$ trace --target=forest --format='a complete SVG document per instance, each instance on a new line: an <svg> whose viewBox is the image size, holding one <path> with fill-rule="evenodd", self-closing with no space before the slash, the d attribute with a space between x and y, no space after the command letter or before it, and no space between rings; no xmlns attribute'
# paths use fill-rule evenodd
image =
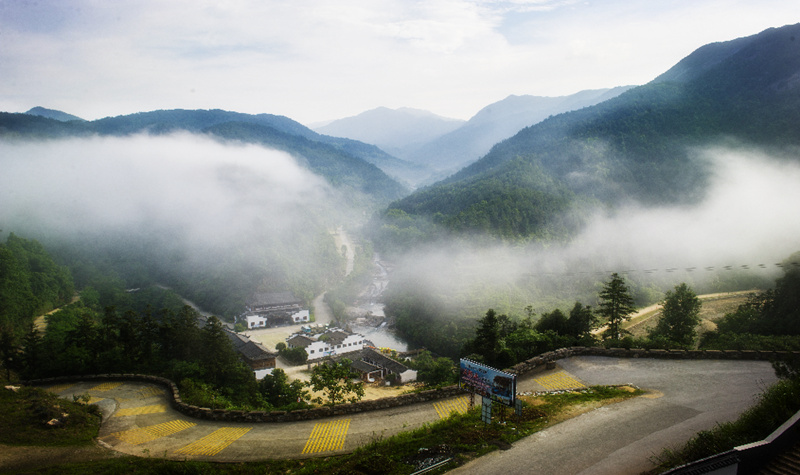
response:
<svg viewBox="0 0 800 475"><path fill-rule="evenodd" d="M417 243L435 241L445 235L480 234L504 241L541 241L574 236L592 208L613 207L630 200L649 206L697 204L703 197L712 175L712 164L697 155L696 148L724 142L759 147L778 152L800 145L794 124L799 120L798 96L790 85L792 74L800 67L791 26L730 42L700 48L657 79L597 105L548 118L495 145L487 155L448 178L394 202L372 223L377 248L385 253L406 249ZM796 154L782 152L785 160L796 161Z"/></svg>

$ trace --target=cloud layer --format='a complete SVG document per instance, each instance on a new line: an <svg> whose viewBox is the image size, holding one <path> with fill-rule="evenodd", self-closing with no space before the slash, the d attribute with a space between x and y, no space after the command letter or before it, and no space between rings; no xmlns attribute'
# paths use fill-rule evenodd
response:
<svg viewBox="0 0 800 475"><path fill-rule="evenodd" d="M754 149L719 146L698 151L699 156L709 160L715 172L705 200L697 206L646 208L632 204L607 212L597 212L588 222L583 232L567 245L529 246L464 246L422 250L409 255L398 267L399 276L412 276L416 286L465 306L477 294L477 304L504 308L508 305L543 304L525 299L538 296L550 299L540 311L558 299L567 301L587 298L585 285L606 280L611 272L619 272L644 285L654 285L664 291L683 281L711 289L713 282L732 277L735 271L743 272L744 278L774 278L782 273L776 265L800 249L800 168L796 159L772 156ZM479 301L488 296L501 299L493 302Z"/></svg>
<svg viewBox="0 0 800 475"><path fill-rule="evenodd" d="M335 195L324 180L297 165L293 158L285 153L250 145L224 145L202 136L175 135L162 137L102 138L36 142L0 142L0 155L3 172L0 177L0 220L7 232L28 229L43 236L123 234L134 236L166 235L195 251L239 244L253 240L288 240L311 221L318 223L333 215Z"/></svg>
<svg viewBox="0 0 800 475"><path fill-rule="evenodd" d="M572 0L432 0L424 2L343 0L335 3L318 0L280 1L178 1L96 2L92 0L23 2L0 0L0 69L4 78L0 87L0 110L23 111L37 105L58 109L90 119L163 108L221 108L252 113L266 112L286 115L305 123L348 116L379 106L423 108L444 115L466 119L485 106L511 94L566 95L579 90L646 83L703 44L753 34L800 18L800 4L783 0L741 1L708 0L579 2Z"/></svg>

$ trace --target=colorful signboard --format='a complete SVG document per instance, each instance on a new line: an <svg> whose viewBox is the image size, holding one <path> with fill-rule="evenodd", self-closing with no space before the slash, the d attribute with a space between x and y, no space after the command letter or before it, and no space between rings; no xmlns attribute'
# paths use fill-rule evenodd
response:
<svg viewBox="0 0 800 475"><path fill-rule="evenodd" d="M460 359L460 370L459 387L464 390L474 393L509 406L513 407L516 399L516 375L508 373L492 368L488 366L465 359Z"/></svg>

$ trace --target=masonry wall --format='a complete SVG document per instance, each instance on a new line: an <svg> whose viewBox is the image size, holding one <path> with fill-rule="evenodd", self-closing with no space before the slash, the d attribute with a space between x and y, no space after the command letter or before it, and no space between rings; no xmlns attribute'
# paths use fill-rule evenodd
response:
<svg viewBox="0 0 800 475"><path fill-rule="evenodd" d="M133 381L147 382L160 385L167 389L167 396L173 408L187 416L209 420L232 422L263 423L289 422L318 419L411 405L465 394L458 386L453 386L392 397L346 404L291 411L232 411L199 407L187 404L182 401L177 386L170 380L156 376L132 374L106 374L50 378L24 382L30 385L49 385L71 381L90 381L94 380ZM572 347L557 350L540 355L505 370L518 376L537 373L553 366L557 360L576 356L595 356L625 358L713 359L742 360L764 360L768 361L790 357L800 357L800 352L719 350L659 350L583 347Z"/></svg>

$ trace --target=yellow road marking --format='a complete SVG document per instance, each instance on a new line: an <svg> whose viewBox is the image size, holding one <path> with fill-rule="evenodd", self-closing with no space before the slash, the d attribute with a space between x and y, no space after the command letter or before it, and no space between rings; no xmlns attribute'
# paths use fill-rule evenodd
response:
<svg viewBox="0 0 800 475"><path fill-rule="evenodd" d="M90 389L90 391L107 391L115 389L123 385L125 383L121 382L105 382L107 383L102 383Z"/></svg>
<svg viewBox="0 0 800 475"><path fill-rule="evenodd" d="M188 455L215 455L251 430L253 428L221 428L208 435L176 451L178 453Z"/></svg>
<svg viewBox="0 0 800 475"><path fill-rule="evenodd" d="M438 414L441 419L446 419L454 412L462 414L468 410L469 406L469 396L465 396L452 400L436 401L433 405Z"/></svg>
<svg viewBox="0 0 800 475"><path fill-rule="evenodd" d="M568 373L564 371L560 371L549 375L534 379L534 381L549 390L573 389L587 387L582 383L573 377Z"/></svg>
<svg viewBox="0 0 800 475"><path fill-rule="evenodd" d="M143 388L139 392L142 398L145 398L159 396L166 394L163 388L152 386L148 386Z"/></svg>
<svg viewBox="0 0 800 475"><path fill-rule="evenodd" d="M343 448L344 443L350 423L350 419L334 421L324 423L319 423L315 424L311 434L302 452L304 454L339 450Z"/></svg>
<svg viewBox="0 0 800 475"><path fill-rule="evenodd" d="M56 393L62 392L70 388L76 384L72 383L68 383L66 384L62 384L50 387L50 388L46 389L51 392Z"/></svg>
<svg viewBox="0 0 800 475"><path fill-rule="evenodd" d="M89 404L94 404L105 399L105 398L96 397L94 396L90 396L88 403Z"/></svg>
<svg viewBox="0 0 800 475"><path fill-rule="evenodd" d="M155 405L151 405L128 408L121 409L117 411L114 415L114 417L119 417L136 415L147 414L161 413L166 412L166 405L162 404Z"/></svg>
<svg viewBox="0 0 800 475"><path fill-rule="evenodd" d="M197 424L181 420L171 421L151 426L127 430L111 434L118 439L133 445L137 445L171 435L177 432L187 429Z"/></svg>

